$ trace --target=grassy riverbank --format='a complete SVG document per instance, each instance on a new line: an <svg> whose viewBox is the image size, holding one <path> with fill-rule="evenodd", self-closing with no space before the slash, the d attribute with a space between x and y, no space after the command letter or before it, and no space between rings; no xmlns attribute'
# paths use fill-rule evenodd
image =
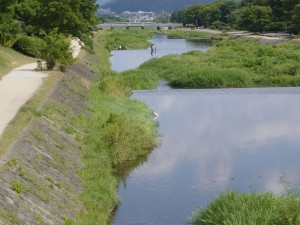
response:
<svg viewBox="0 0 300 225"><path fill-rule="evenodd" d="M230 225L273 225L296 225L300 224L300 199L292 193L286 196L279 196L269 193L244 193L240 194L233 191L229 191L224 194L219 196L209 204L209 205L206 209L195 211L189 220L189 224L196 225L215 225L219 224Z"/></svg>
<svg viewBox="0 0 300 225"><path fill-rule="evenodd" d="M146 105L130 98L130 91L114 73L110 71L109 52L107 48L114 45L118 41L112 42L111 37L118 34L125 33L117 30L109 31L104 30L99 33L95 41L95 50L101 59L100 70L100 78L91 85L88 95L91 115L87 121L83 118L80 122L85 128L86 134L83 140L84 144L82 151L82 155L85 165L80 174L83 182L84 190L82 194L82 200L85 206L78 217L77 224L108 224L115 208L119 202L117 194L118 182L117 178L115 174L119 165L146 156L153 149L156 144L157 131L156 130L156 123L150 119L151 112ZM151 32L138 37L140 43L145 42ZM122 35L125 41L128 38L124 35ZM120 43L126 43L121 41Z"/></svg>
<svg viewBox="0 0 300 225"><path fill-rule="evenodd" d="M136 70L127 71L121 74L125 83L133 89L138 89L153 88L161 78L169 81L170 86L177 88L215 88L262 87L300 86L300 67L298 62L300 58L300 45L294 41L273 45L263 46L252 40L240 39L232 39L218 42L206 53L195 51L180 55L170 55L159 59L155 58L143 64ZM136 80L142 80L143 86L136 85Z"/></svg>

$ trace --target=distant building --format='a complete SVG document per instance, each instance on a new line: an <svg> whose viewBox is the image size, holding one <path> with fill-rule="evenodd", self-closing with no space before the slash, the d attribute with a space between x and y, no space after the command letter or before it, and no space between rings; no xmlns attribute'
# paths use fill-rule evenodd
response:
<svg viewBox="0 0 300 225"><path fill-rule="evenodd" d="M116 15L116 13L110 10L112 9L109 8L105 9L103 8L99 8L98 13L97 11L97 15Z"/></svg>
<svg viewBox="0 0 300 225"><path fill-rule="evenodd" d="M147 12L141 11L135 12L125 11L121 13L121 16L127 19L131 22L137 22L146 21L150 21L154 19L155 19L155 13L153 12Z"/></svg>

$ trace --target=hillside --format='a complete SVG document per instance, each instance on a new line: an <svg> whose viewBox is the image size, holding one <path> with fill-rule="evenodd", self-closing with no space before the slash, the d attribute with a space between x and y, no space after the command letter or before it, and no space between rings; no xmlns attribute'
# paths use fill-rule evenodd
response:
<svg viewBox="0 0 300 225"><path fill-rule="evenodd" d="M167 11L167 12L180 10L191 4L204 3L209 3L213 1L211 0L184 0L186 1L180 0L112 0L103 5L103 8L111 8L112 11L119 13L125 11L152 11L156 12Z"/></svg>

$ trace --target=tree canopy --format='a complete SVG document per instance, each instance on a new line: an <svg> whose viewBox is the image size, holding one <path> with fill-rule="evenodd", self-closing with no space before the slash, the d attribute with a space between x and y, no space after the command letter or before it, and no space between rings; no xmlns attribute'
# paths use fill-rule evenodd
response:
<svg viewBox="0 0 300 225"><path fill-rule="evenodd" d="M91 45L90 37L93 26L97 23L97 19L95 15L98 6L95 0L0 0L0 45L11 47L25 54L41 58L46 61L49 69L53 68L55 64L59 64L62 70L68 64L72 62L72 56L70 46L70 41L69 36L78 37L87 45Z"/></svg>
<svg viewBox="0 0 300 225"><path fill-rule="evenodd" d="M182 10L177 12L173 12L171 19L175 22L181 22L185 24L193 24L196 26L213 27L220 29L226 29L233 28L258 32L269 31L285 31L296 34L300 32L300 0L243 0L239 1L229 0L217 0L208 4L197 4L189 6Z"/></svg>
<svg viewBox="0 0 300 225"><path fill-rule="evenodd" d="M87 34L91 31L93 25L97 24L97 20L95 16L95 12L97 9L96 0L63 0L65 1L57 0L0 0L0 12L3 17L7 17L6 25L7 24L21 23L21 32L28 35L39 35L41 31L50 32L57 27L59 33L75 36L84 39ZM19 29L15 34L15 35L19 35Z"/></svg>

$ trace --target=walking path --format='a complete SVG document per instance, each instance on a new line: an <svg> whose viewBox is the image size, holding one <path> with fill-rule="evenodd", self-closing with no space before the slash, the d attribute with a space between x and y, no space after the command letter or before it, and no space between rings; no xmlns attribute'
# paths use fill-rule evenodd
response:
<svg viewBox="0 0 300 225"><path fill-rule="evenodd" d="M5 76L4 76L0 82L0 136L1 136L5 128L8 124L14 117L22 106L24 104L29 100L42 83L42 79L48 75L40 72L34 71L37 66L36 62L31 64L27 64L20 67L14 69Z"/></svg>
<svg viewBox="0 0 300 225"><path fill-rule="evenodd" d="M43 82L43 78L47 77L47 74L40 72L34 70L38 67L36 63L30 63L14 69L11 72L4 76L0 82L0 137L9 123L15 116L21 107L30 99L40 86ZM71 42L71 47L73 51L73 58L77 57L83 44L79 39L73 39Z"/></svg>

